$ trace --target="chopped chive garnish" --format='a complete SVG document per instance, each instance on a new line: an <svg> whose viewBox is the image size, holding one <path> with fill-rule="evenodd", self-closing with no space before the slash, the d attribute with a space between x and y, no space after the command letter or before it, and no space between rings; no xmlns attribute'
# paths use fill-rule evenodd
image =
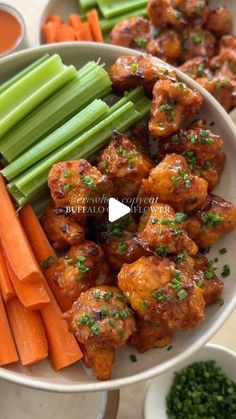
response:
<svg viewBox="0 0 236 419"><path fill-rule="evenodd" d="M219 305L224 305L224 298L223 297L219 297L218 302Z"/></svg>
<svg viewBox="0 0 236 419"><path fill-rule="evenodd" d="M180 300L181 300L185 299L188 295L187 291L183 289L182 289L177 293L179 294L177 294Z"/></svg>
<svg viewBox="0 0 236 419"><path fill-rule="evenodd" d="M68 185L64 185L63 190L65 193L69 192L70 191L74 188L74 184L66 184Z"/></svg>
<svg viewBox="0 0 236 419"><path fill-rule="evenodd" d="M202 288L204 285L204 280L198 280L196 283L199 288Z"/></svg>
<svg viewBox="0 0 236 419"><path fill-rule="evenodd" d="M137 358L135 354L130 354L129 357L131 362L135 363L136 361L137 363Z"/></svg>
<svg viewBox="0 0 236 419"><path fill-rule="evenodd" d="M68 169L66 170L65 170L64 174L64 178L68 178L71 177L72 173L72 171Z"/></svg>
<svg viewBox="0 0 236 419"><path fill-rule="evenodd" d="M222 255L227 253L227 249L225 248L223 248L219 250L219 253Z"/></svg>
<svg viewBox="0 0 236 419"><path fill-rule="evenodd" d="M221 274L222 277L226 277L230 275L230 268L228 264L226 264L223 266L223 270Z"/></svg>

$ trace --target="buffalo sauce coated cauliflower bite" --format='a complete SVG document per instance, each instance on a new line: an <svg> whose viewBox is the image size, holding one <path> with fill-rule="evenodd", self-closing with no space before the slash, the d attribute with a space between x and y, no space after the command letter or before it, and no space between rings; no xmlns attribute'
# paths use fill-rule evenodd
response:
<svg viewBox="0 0 236 419"><path fill-rule="evenodd" d="M160 203L165 203L173 207L176 211L187 212L191 211L198 207L203 203L207 196L208 183L202 178L193 174L188 165L184 156L173 154L168 154L156 167L151 170L148 178L143 180L142 184L144 189L148 196L153 196L158 198Z"/></svg>
<svg viewBox="0 0 236 419"><path fill-rule="evenodd" d="M201 289L197 287L193 279L184 272L176 268L175 264L168 259L155 256L143 257L131 264L124 264L118 275L118 285L128 299L133 310L142 318L149 320L158 317L170 330L181 330L195 328L204 318L204 310L205 304Z"/></svg>
<svg viewBox="0 0 236 419"><path fill-rule="evenodd" d="M111 272L110 273L110 268L106 262L104 253L101 247L93 242L87 240L78 245L71 247L67 255L60 257L57 261L51 268L51 274L53 270L54 279L61 289L63 295L67 296L71 301L75 301L82 292L91 287L97 283L105 283L109 281Z"/></svg>
<svg viewBox="0 0 236 419"><path fill-rule="evenodd" d="M94 206L94 202L93 198L98 197L104 194L109 194L112 189L112 182L96 168L91 165L88 161L81 159L82 160L67 161L54 164L49 174L48 181L48 185L50 189L52 198L56 207L66 207L75 208L75 216L80 220L84 220L86 219L89 206Z"/></svg>
<svg viewBox="0 0 236 419"><path fill-rule="evenodd" d="M192 213L185 222L186 227L188 234L196 243L201 248L208 248L221 238L221 236L234 230L236 226L236 209L231 202L227 201L219 196L215 195L209 195L198 210Z"/></svg>
<svg viewBox="0 0 236 419"><path fill-rule="evenodd" d="M112 81L114 89L119 92L124 92L128 90L137 86L143 86L146 92L151 95L154 85L157 80L163 80L167 79L172 80L176 80L176 75L174 71L169 68L165 66L155 57L148 55L143 54L138 56L120 56L116 61L111 67L109 71L109 75Z"/></svg>
<svg viewBox="0 0 236 419"><path fill-rule="evenodd" d="M98 168L100 172L107 175L112 180L113 186L113 195L117 197L121 194L124 196L135 196L141 184L143 178L147 177L151 168L153 167L153 163L138 145L133 141L117 131L113 131L113 138L109 144L99 153L98 162Z"/></svg>
<svg viewBox="0 0 236 419"><path fill-rule="evenodd" d="M56 209L53 202L51 202L46 209L40 221L45 233L46 233L47 237L52 244L52 245L56 250L60 250L65 249L71 246L77 245L83 241L85 237L85 231L84 227L77 223L75 219L71 215L67 215L62 212L62 214L59 209Z"/></svg>
<svg viewBox="0 0 236 419"><path fill-rule="evenodd" d="M203 178L208 182L208 187L210 192L219 182L224 166L225 158L225 154L222 150L224 142L220 136L212 133L212 131L206 127L205 122L200 120L195 122L186 130L181 130L176 134L164 140L159 140L159 151L162 158L167 154L174 153L181 154L186 158L188 165L195 175L201 176Z"/></svg>
<svg viewBox="0 0 236 419"><path fill-rule="evenodd" d="M227 8L223 7L219 7L219 8L210 11L206 24L206 28L211 31L215 33L218 36L222 36L227 34L231 32L233 27L233 23L231 14L229 10Z"/></svg>
<svg viewBox="0 0 236 419"><path fill-rule="evenodd" d="M119 45L124 47L144 50L148 42L151 37L152 28L150 23L148 20L141 17L131 17L133 18L123 20L117 23L113 28L110 35L110 43L115 45Z"/></svg>
<svg viewBox="0 0 236 419"><path fill-rule="evenodd" d="M180 56L181 52L181 47L180 38L177 32L173 30L163 30L159 36L150 40L147 45L147 52L168 62L169 63L175 63Z"/></svg>
<svg viewBox="0 0 236 419"><path fill-rule="evenodd" d="M209 68L209 60L205 57L199 56L201 57L193 57L193 58L186 61L180 66L178 68L185 73L195 80L199 78L206 77L212 77L212 74Z"/></svg>
<svg viewBox="0 0 236 419"><path fill-rule="evenodd" d="M138 317L136 320L136 332L129 338L128 344L134 347L141 353L143 353L150 349L157 348L161 348L166 346L170 344L172 340L172 333L170 329L162 322L158 316L157 317L153 316L152 320L147 320Z"/></svg>
<svg viewBox="0 0 236 419"><path fill-rule="evenodd" d="M74 303L71 310L64 315L69 324L70 328L83 348L85 364L94 371L99 380L107 380L111 378L111 374L112 366L115 360L115 349L125 346L129 338L136 330L134 317L131 309L126 304L126 298L123 294L117 287L105 286L92 287L87 291L82 293L78 299Z"/></svg>
<svg viewBox="0 0 236 419"><path fill-rule="evenodd" d="M180 128L181 124L190 116L198 113L203 102L203 99L199 92L189 88L183 83L169 80L158 80L153 89L153 98L151 108L151 118L149 124L149 129L153 137L166 137L177 132Z"/></svg>
<svg viewBox="0 0 236 419"><path fill-rule="evenodd" d="M215 52L216 43L216 39L214 35L209 31L197 26L193 28L191 24L181 33L181 45L182 47L180 61L184 62L193 58L193 57L197 57L201 56L207 58L212 58Z"/></svg>
<svg viewBox="0 0 236 419"><path fill-rule="evenodd" d="M146 211L141 217L138 232L138 238L143 247L151 250L157 253L167 255L173 253L178 253L184 250L188 252L190 255L194 255L198 251L196 244L188 237L186 232L184 229L184 222L187 217L187 215L183 213L176 213L169 205L165 204L155 203L150 206L150 211Z"/></svg>

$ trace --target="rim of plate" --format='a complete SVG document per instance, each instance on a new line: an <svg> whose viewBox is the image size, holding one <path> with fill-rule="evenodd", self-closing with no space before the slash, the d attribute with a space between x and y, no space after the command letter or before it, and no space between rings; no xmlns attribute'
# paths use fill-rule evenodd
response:
<svg viewBox="0 0 236 419"><path fill-rule="evenodd" d="M102 382L80 383L74 384L60 383L50 380L45 380L41 378L27 376L24 374L12 371L4 368L0 368L0 377L9 381L29 387L47 391L67 393L88 392L107 390L113 390L137 383L138 382L150 379L169 370L185 359L192 355L209 341L222 326L230 315L236 306L236 292L230 302L224 306L222 313L218 318L198 340L181 354L177 355L161 364L148 369L134 375ZM101 54L105 50L117 51L121 55L139 55L140 53L131 49L105 44L101 44L90 42L81 42L75 43L60 43L36 47L15 53L0 59L0 68L3 63L9 63L14 60L23 56L30 57L34 51L45 53L53 50L60 54L60 50L69 49L75 49L86 50L90 49L96 51L96 56L100 50ZM235 125L228 114L215 98L196 82L178 69L174 69L178 75L189 85L197 90L203 95L204 99L207 99L225 121L229 128L233 138L235 135ZM161 60L158 60L164 65L170 68L174 68Z"/></svg>

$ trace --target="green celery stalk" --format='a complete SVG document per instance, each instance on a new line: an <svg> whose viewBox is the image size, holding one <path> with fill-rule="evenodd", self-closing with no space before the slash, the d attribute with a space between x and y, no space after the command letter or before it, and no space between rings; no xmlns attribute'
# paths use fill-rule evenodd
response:
<svg viewBox="0 0 236 419"><path fill-rule="evenodd" d="M105 32L109 31L119 22L125 19L127 19L136 16L144 17L147 16L147 9L146 7L144 8L136 9L130 12L108 19L101 19L100 22L101 28L103 32Z"/></svg>
<svg viewBox="0 0 236 419"><path fill-rule="evenodd" d="M16 176L21 174L27 169L57 149L83 132L88 126L89 121L93 119L93 114L97 107L97 102L95 101L86 107L80 112L48 136L42 140L20 157L1 171L2 175L9 181L12 181ZM107 110L109 109L107 106Z"/></svg>
<svg viewBox="0 0 236 419"><path fill-rule="evenodd" d="M12 161L49 133L54 129L62 124L96 97L97 98L104 97L111 89L111 81L106 71L97 65L94 70L83 76L81 80L78 77L55 94L39 108L36 110L19 126L5 137L3 145L0 144L0 151L7 161Z"/></svg>
<svg viewBox="0 0 236 419"><path fill-rule="evenodd" d="M49 54L45 54L45 55L24 69L20 72L19 72L14 76L12 77L0 86L0 94L1 94L6 90L17 82L21 79L26 75L36 68L49 58Z"/></svg>
<svg viewBox="0 0 236 419"><path fill-rule="evenodd" d="M95 0L79 0L79 4L82 10L87 10L93 8L97 6L97 1Z"/></svg>
<svg viewBox="0 0 236 419"><path fill-rule="evenodd" d="M1 94L0 101L0 132L2 136L13 127L28 114L50 96L56 90L54 87L53 79L61 73L65 71L65 66L63 65L59 56L55 55L43 63L12 86L3 93Z"/></svg>
<svg viewBox="0 0 236 419"><path fill-rule="evenodd" d="M33 203L32 201L32 206L38 217L39 219L43 215L45 210L49 203L51 198L50 192L47 188L45 193L42 197L38 197Z"/></svg>
<svg viewBox="0 0 236 419"><path fill-rule="evenodd" d="M57 162L69 159L73 159L75 155L79 158L88 156L83 153L84 146L86 149L86 154L88 147L93 152L94 145L93 143L97 141L101 143L110 138L112 133L113 128L120 129L127 125L127 121L130 121L130 115L132 119L136 119L137 113L132 102L128 102L119 109L110 115L109 115L89 129L83 134L68 144L62 147L57 152L52 154L36 165L32 167L19 178L14 181L14 186L22 192L26 197L31 194L47 182L48 174L53 164Z"/></svg>
<svg viewBox="0 0 236 419"><path fill-rule="evenodd" d="M98 0L98 5L101 12L105 18L112 18L132 11L140 8L147 7L148 0L126 0L125 2L122 0Z"/></svg>

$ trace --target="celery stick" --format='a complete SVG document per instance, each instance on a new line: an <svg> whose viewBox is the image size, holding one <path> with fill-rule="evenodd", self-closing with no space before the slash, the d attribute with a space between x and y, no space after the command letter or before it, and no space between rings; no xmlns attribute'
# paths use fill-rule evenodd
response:
<svg viewBox="0 0 236 419"><path fill-rule="evenodd" d="M44 214L45 210L48 205L49 202L51 198L50 191L48 190L46 190L46 192L44 196L37 198L38 199L33 202L32 201L32 206L38 217L39 219Z"/></svg>
<svg viewBox="0 0 236 419"><path fill-rule="evenodd" d="M14 76L0 86L0 94L2 93L17 82L18 81L33 70L49 58L49 54L45 54L45 55L24 69L20 72L19 72Z"/></svg>
<svg viewBox="0 0 236 419"><path fill-rule="evenodd" d="M97 6L97 1L95 0L79 0L79 4L82 9L83 10L87 10L93 8Z"/></svg>
<svg viewBox="0 0 236 419"><path fill-rule="evenodd" d="M136 9L130 12L108 19L101 19L100 22L101 27L103 32L105 32L109 31L119 22L125 19L127 19L136 16L144 17L147 16L147 9L146 7L144 8Z"/></svg>
<svg viewBox="0 0 236 419"><path fill-rule="evenodd" d="M39 140L49 133L59 125L61 125L77 112L89 103L93 99L102 97L111 90L111 82L106 71L98 66L95 70L82 78L82 80L77 79L68 84L53 96L39 108L36 110L18 127L7 136L2 147L0 142L0 151L7 161L11 161L22 154L26 150Z"/></svg>
<svg viewBox="0 0 236 419"><path fill-rule="evenodd" d="M137 116L137 112L134 110L134 106L132 102L129 102L117 110L112 114L107 116L100 122L89 129L83 134L43 160L36 165L32 167L19 178L14 181L14 184L26 197L33 192L46 183L48 174L51 168L54 163L72 158L74 158L75 153L79 158L86 157L82 151L85 146L93 150L94 146L93 143L98 141L103 142L111 136L113 128L119 129L126 125L131 113L134 120Z"/></svg>
<svg viewBox="0 0 236 419"><path fill-rule="evenodd" d="M93 120L93 115L97 108L97 101L94 101L75 116L68 121L62 126L60 127L47 137L42 140L20 157L11 164L1 171L4 177L10 181L30 167L45 157L58 148L74 138L80 134L88 127L89 121ZM107 110L109 109L107 106Z"/></svg>
<svg viewBox="0 0 236 419"><path fill-rule="evenodd" d="M81 68L78 72L74 82L72 82L58 92L54 93L54 95L32 112L19 124L2 138L0 142L0 150L1 154L6 155L7 160L11 161L19 155L29 146L34 142L35 142L46 133L50 132L50 127L48 127L52 119L45 125L43 120L47 121L47 118L55 112L59 112L54 101L58 100L58 106L62 101L62 107L63 105L62 100L69 94L73 94L73 89L77 90L78 86L82 78L99 67L95 62L89 62ZM59 122L63 118L58 114ZM63 114L67 115L65 109ZM40 129L42 123L42 134Z"/></svg>
<svg viewBox="0 0 236 419"><path fill-rule="evenodd" d="M146 7L148 2L147 0L126 0L125 2L122 0L115 0L117 1L111 0L98 0L98 5L100 10L104 17L109 18L115 17L137 9L139 8Z"/></svg>
<svg viewBox="0 0 236 419"><path fill-rule="evenodd" d="M58 56L54 56L27 75L13 86L8 89L1 95L0 102L0 132L2 136L17 124L22 119L46 99L57 90L57 85L55 89L53 80L58 74L65 71L65 67Z"/></svg>

